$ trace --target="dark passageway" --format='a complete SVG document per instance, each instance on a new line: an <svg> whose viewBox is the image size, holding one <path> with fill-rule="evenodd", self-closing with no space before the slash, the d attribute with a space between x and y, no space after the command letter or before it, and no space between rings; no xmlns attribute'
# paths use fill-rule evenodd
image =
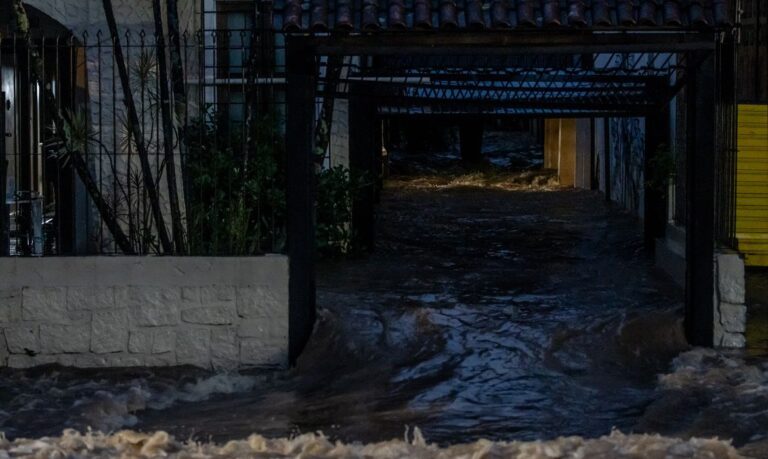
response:
<svg viewBox="0 0 768 459"><path fill-rule="evenodd" d="M768 421L764 361L746 362L741 354L700 349L689 351L683 337L681 292L655 271L643 246L642 227L636 218L608 205L598 192L559 188L550 174L487 166L483 172L463 171L454 152L418 161L395 157L394 171L412 171L386 180L378 213L376 250L368 257L323 262L318 265L318 322L307 349L294 368L286 372L206 376L195 381L193 372L133 371L130 383L113 384L108 374L97 378L66 373L36 381L29 389L10 375L6 409L15 416L5 426L14 435L56 434L61 425L50 420L67 418L67 425L113 428L129 425L142 431L165 430L179 438L211 438L218 441L244 437L253 432L279 437L316 430L345 441L382 441L401 437L407 426L418 426L429 441L454 444L482 438L512 440L552 439L563 435L602 436L617 428L625 432L653 432L681 436L721 436L761 452L761 438L755 436ZM27 403L43 403L60 416L27 418ZM485 153L499 162L502 155L491 140ZM512 150L537 158L537 148L531 147ZM726 416L740 422L721 423Z"/></svg>
<svg viewBox="0 0 768 459"><path fill-rule="evenodd" d="M189 419L205 415L210 430L194 432L216 438L242 435L258 426L261 431L283 436L293 428L303 432L317 430L345 440L382 440L401 436L406 425L419 426L430 440L444 442L470 441L482 437L528 439L566 435L600 436L616 427L630 431L641 420L644 410L656 397L656 374L667 371L672 358L684 349L681 293L655 274L643 247L641 227L634 217L609 208L598 193L559 188L551 173L535 171L540 164L540 145L520 145L531 137L489 133L486 144L488 158L503 164L503 144L517 167L498 167L488 163L481 172L463 169L458 151L411 155L393 152L393 176L385 183L377 218L377 249L367 258L321 262L318 266L318 321L314 335L291 375L248 396L179 409L178 417ZM170 428L165 412L141 425L147 429ZM235 418L227 415L236 404L240 414ZM524 157L529 171L517 171Z"/></svg>

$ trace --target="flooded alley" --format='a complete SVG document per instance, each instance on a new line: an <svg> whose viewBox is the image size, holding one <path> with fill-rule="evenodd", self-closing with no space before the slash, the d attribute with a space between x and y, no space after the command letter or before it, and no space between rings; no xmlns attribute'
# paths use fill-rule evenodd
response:
<svg viewBox="0 0 768 459"><path fill-rule="evenodd" d="M255 432L272 438L317 432L345 442L379 442L401 437L416 426L428 441L448 445L479 440L530 441L568 436L599 438L617 429L626 433L656 433L685 438L694 436L727 438L750 451L766 452L768 432L768 361L759 350L724 352L689 348L682 333L682 290L653 267L653 259L644 248L640 220L604 200L601 193L560 187L551 172L539 170L538 153L526 139L500 137L505 149L489 141L491 164L479 171L465 171L455 154L393 158L393 175L385 184L377 213L375 250L370 255L323 261L318 265L318 319L313 337L293 370L214 374L194 369L77 370L52 367L25 371L4 369L0 381L0 428L11 438L59 435L64 427L113 431L128 427L143 432L166 431L180 439L210 439L217 442L245 438Z"/></svg>
<svg viewBox="0 0 768 459"><path fill-rule="evenodd" d="M447 445L478 440L533 440L575 435L591 438L609 434L613 429L681 436L717 436L762 450L768 430L768 363L762 356L688 349L682 333L682 292L653 268L653 262L643 247L641 226L636 218L612 207L596 192L560 188L547 172L511 172L492 167L484 172L422 173L392 177L383 190L377 220L377 245L372 255L349 260L323 261L318 267L318 322L310 342L295 368L285 372L210 375L197 370L3 370L0 427L9 437L58 435L64 427L112 430L128 427L141 431L165 430L179 438L211 439L217 442L245 437L254 432L277 438L319 430L332 439L369 442L401 438L408 428L418 427L429 441ZM722 423L723 415L739 421Z"/></svg>

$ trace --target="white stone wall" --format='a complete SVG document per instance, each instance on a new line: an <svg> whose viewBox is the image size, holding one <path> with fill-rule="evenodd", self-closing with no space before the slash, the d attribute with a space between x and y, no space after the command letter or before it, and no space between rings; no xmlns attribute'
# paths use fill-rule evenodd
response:
<svg viewBox="0 0 768 459"><path fill-rule="evenodd" d="M349 101L346 99L338 98L334 100L332 122L330 134L330 167L342 166L348 168L349 166L349 128L348 124L349 118Z"/></svg>
<svg viewBox="0 0 768 459"><path fill-rule="evenodd" d="M739 348L746 346L745 336L747 317L747 309L745 295L745 279L744 260L739 253L731 251L715 252L714 267L715 281L714 290L714 345L718 347Z"/></svg>
<svg viewBox="0 0 768 459"><path fill-rule="evenodd" d="M203 368L228 369L252 366L286 367L288 363L288 261L286 256L269 256L260 257L107 257L0 258L0 278L4 279L0 293L0 366L22 368L51 363L79 367L114 367L192 365Z"/></svg>

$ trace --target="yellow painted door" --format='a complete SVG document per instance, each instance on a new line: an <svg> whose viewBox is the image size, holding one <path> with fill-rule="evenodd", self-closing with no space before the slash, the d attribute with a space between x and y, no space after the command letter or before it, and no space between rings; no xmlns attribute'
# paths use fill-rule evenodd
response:
<svg viewBox="0 0 768 459"><path fill-rule="evenodd" d="M737 189L736 234L740 251L745 255L746 264L750 266L768 266L768 105L743 104L738 106L738 120L737 143L738 148L737 171Z"/></svg>

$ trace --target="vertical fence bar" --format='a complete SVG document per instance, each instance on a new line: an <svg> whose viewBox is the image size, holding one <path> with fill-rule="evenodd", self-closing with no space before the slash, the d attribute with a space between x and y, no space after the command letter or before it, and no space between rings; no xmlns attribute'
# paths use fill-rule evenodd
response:
<svg viewBox="0 0 768 459"><path fill-rule="evenodd" d="M315 305L314 254L315 249L314 208L314 163L313 159L314 143L316 64L315 57L301 37L290 36L286 42L286 67L287 86L292 89L287 94L286 144L288 165L287 178L288 237L290 306L289 313L289 359L294 363L307 341L315 321Z"/></svg>
<svg viewBox="0 0 768 459"><path fill-rule="evenodd" d="M693 345L712 346L714 337L713 270L713 263L715 236L715 170L716 160L715 87L716 73L715 56L708 52L689 84L688 114L687 180L686 263L686 301L685 328L688 341Z"/></svg>
<svg viewBox="0 0 768 459"><path fill-rule="evenodd" d="M0 256L9 256L8 224L8 212L6 202L6 192L7 186L6 181L8 165L6 147L6 139L5 135L6 131L5 117L6 107L6 93L0 90L0 133L3 137L0 137L0 195L2 199L0 203ZM2 53L3 41L0 37L0 67L1 69L3 55ZM3 88L3 80L2 71L0 71L0 88Z"/></svg>

